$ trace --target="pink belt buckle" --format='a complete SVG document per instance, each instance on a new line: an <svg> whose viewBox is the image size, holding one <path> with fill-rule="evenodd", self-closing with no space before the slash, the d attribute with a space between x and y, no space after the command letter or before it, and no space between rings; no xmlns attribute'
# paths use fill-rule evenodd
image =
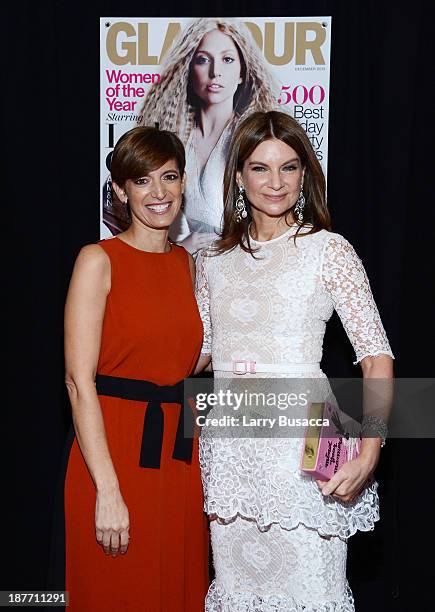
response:
<svg viewBox="0 0 435 612"><path fill-rule="evenodd" d="M256 362L254 361L240 360L233 360L232 364L233 368L233 373L239 375L243 375L247 373L255 374L256 372ZM243 371L241 371L238 367L239 365L243 366Z"/></svg>

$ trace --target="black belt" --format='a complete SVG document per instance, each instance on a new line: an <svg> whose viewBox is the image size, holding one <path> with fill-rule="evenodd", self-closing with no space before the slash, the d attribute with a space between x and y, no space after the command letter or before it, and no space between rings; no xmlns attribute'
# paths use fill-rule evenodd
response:
<svg viewBox="0 0 435 612"><path fill-rule="evenodd" d="M159 468L163 441L164 419L161 403L176 403L181 405L175 443L172 458L179 460L190 461L192 456L194 424L193 413L189 406L186 410L183 399L184 380L170 386L161 386L149 381L102 375L96 374L96 381L97 394L131 400L149 402L145 413L139 464L142 467Z"/></svg>

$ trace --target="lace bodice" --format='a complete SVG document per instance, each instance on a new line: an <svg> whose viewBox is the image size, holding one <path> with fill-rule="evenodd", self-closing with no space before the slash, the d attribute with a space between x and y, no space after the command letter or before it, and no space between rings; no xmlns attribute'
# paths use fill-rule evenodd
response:
<svg viewBox="0 0 435 612"><path fill-rule="evenodd" d="M243 359L268 364L308 364L320 362L326 323L336 309L355 350L357 363L367 356L385 354L393 356L361 261L348 241L338 234L325 231L292 239L293 228L281 236L265 243L251 241L255 247L260 247L255 258L238 248L219 256L210 256L210 250L200 252L197 263L197 298L205 332L202 353L211 355L214 363ZM284 439L251 439L212 437L204 429L200 439L200 457L205 498L205 511L220 522L229 523L238 515L256 521L260 530L266 530L275 522L285 529L291 529L302 523L317 530L321 534L349 537L357 530L370 530L379 517L378 483L373 479L353 502L342 502L330 497L324 498L315 480L298 469L303 442L300 438ZM267 378L286 376L261 372L245 376ZM231 377L232 373L215 370L215 378ZM325 373L318 369L309 377L326 379Z"/></svg>
<svg viewBox="0 0 435 612"><path fill-rule="evenodd" d="M321 361L325 327L335 308L343 324L356 353L356 364L368 355L392 354L370 287L368 279L361 261L348 241L340 235L323 230L315 234L299 237L293 241L294 228L274 240L263 243L252 240L253 245L260 248L255 258L238 248L219 256L212 256L210 250L200 252L197 263L197 297L204 328L203 354L212 354L213 362L227 362L236 359L249 359L265 363L312 363Z"/></svg>

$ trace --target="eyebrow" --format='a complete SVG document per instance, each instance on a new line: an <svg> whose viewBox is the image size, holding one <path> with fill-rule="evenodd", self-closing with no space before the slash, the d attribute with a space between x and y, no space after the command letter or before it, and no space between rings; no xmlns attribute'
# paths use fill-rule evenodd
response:
<svg viewBox="0 0 435 612"><path fill-rule="evenodd" d="M228 53L236 53L236 51L232 49L227 49L229 50L224 50L220 52L221 54ZM207 51L205 51L200 49L196 51L195 54L202 53L209 55L212 55Z"/></svg>
<svg viewBox="0 0 435 612"><path fill-rule="evenodd" d="M162 176L168 173L168 172L172 173L176 173L179 174L179 170L174 168L175 169L169 169L164 171L161 175ZM156 172L154 171L150 171L149 173L145 173L141 175L136 179L131 179L133 180L137 180L143 178L149 177L152 172Z"/></svg>
<svg viewBox="0 0 435 612"><path fill-rule="evenodd" d="M267 163L261 162L252 161L247 164L249 165L260 165L264 166L269 167ZM298 162L300 161L299 158L294 158L290 160L289 160L282 164L281 163L281 167L286 165L290 163Z"/></svg>

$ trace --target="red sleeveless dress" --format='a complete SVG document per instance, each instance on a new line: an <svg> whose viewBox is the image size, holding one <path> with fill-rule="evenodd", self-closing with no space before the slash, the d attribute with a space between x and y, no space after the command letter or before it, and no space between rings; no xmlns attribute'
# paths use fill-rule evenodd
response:
<svg viewBox="0 0 435 612"><path fill-rule="evenodd" d="M164 416L164 430L160 469L139 467L139 459L146 403L99 395L109 448L120 485L121 493L129 511L131 540L126 554L113 557L105 554L95 537L95 488L75 439L71 448L65 484L66 588L69 593L69 612L127 611L132 612L199 612L204 610L204 601L208 586L208 541L207 520L203 512L203 501L196 438L191 463L172 458L180 410L180 404L161 403ZM193 291L187 253L183 248L173 245L169 253L150 253L134 248L117 237L99 242L111 260L111 287L106 306L97 374L147 380L160 385L171 385L189 376L199 355L202 341L202 326Z"/></svg>

